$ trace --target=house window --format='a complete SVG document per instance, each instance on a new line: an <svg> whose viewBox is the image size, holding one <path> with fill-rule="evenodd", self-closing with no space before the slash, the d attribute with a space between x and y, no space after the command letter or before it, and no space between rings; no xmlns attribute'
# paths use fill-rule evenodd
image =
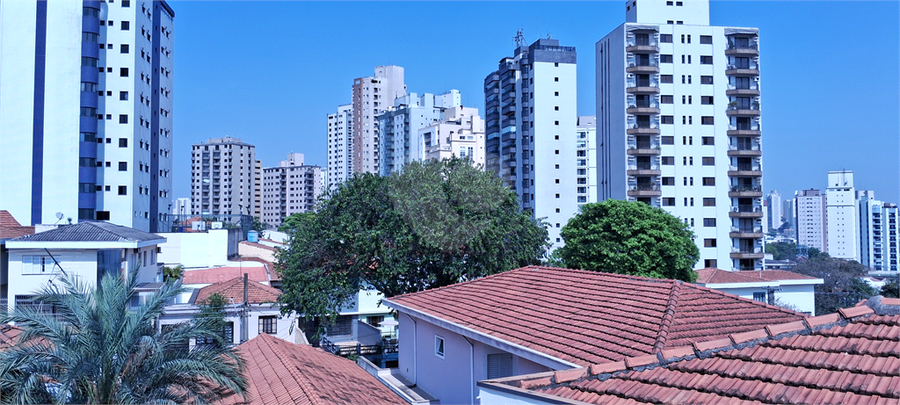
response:
<svg viewBox="0 0 900 405"><path fill-rule="evenodd" d="M128 139L126 138L119 138L119 147L127 147L128 145Z"/></svg>
<svg viewBox="0 0 900 405"><path fill-rule="evenodd" d="M123 77L128 77L129 75L129 68L125 67L121 68L120 69L120 76Z"/></svg>
<svg viewBox="0 0 900 405"><path fill-rule="evenodd" d="M663 177L662 180L662 185L665 186L675 186L674 177Z"/></svg>
<svg viewBox="0 0 900 405"><path fill-rule="evenodd" d="M706 35L701 35L700 38L700 44L712 44L712 36Z"/></svg>
<svg viewBox="0 0 900 405"><path fill-rule="evenodd" d="M128 21L121 21L120 26L122 31L123 30L130 30L130 22Z"/></svg>
<svg viewBox="0 0 900 405"><path fill-rule="evenodd" d="M704 239L704 247L716 247L716 239L714 238L707 238L709 239Z"/></svg>
<svg viewBox="0 0 900 405"><path fill-rule="evenodd" d="M705 227L715 227L716 225L716 218L704 218L703 225Z"/></svg>
<svg viewBox="0 0 900 405"><path fill-rule="evenodd" d="M714 145L714 137L706 136L704 137L702 137L702 145Z"/></svg>
<svg viewBox="0 0 900 405"><path fill-rule="evenodd" d="M672 35L670 34L661 34L660 37L660 42L663 43L672 43Z"/></svg>
<svg viewBox="0 0 900 405"><path fill-rule="evenodd" d="M445 343L444 338L437 335L435 335L435 355L440 358L445 358Z"/></svg>
<svg viewBox="0 0 900 405"><path fill-rule="evenodd" d="M260 316L258 319L258 334L277 334L277 316Z"/></svg>
<svg viewBox="0 0 900 405"><path fill-rule="evenodd" d="M714 165L714 157L702 157L702 165Z"/></svg>
<svg viewBox="0 0 900 405"><path fill-rule="evenodd" d="M701 84L713 84L713 76L701 76Z"/></svg>
<svg viewBox="0 0 900 405"><path fill-rule="evenodd" d="M664 165L674 165L674 157L672 156L663 156L661 159L661 164Z"/></svg>
<svg viewBox="0 0 900 405"><path fill-rule="evenodd" d="M700 59L700 63L703 64L711 64L713 63L713 59L712 56L701 56Z"/></svg>
<svg viewBox="0 0 900 405"><path fill-rule="evenodd" d="M664 145L674 145L674 136L662 136L661 139L661 144Z"/></svg>
<svg viewBox="0 0 900 405"><path fill-rule="evenodd" d="M704 267L709 268L713 268L717 267L717 260L715 259L705 259L704 262Z"/></svg>
<svg viewBox="0 0 900 405"><path fill-rule="evenodd" d="M705 116L701 117L701 124L704 125L713 125L714 123L714 117L710 116Z"/></svg>
<svg viewBox="0 0 900 405"><path fill-rule="evenodd" d="M228 322L223 325L221 330L217 331L221 338L223 344L232 344L234 340L234 322ZM199 337L195 339L195 344L199 346L211 346L217 344L216 339L212 337Z"/></svg>
<svg viewBox="0 0 900 405"><path fill-rule="evenodd" d="M753 295L753 300L756 301L765 303L767 302L766 297L766 293L764 292L754 292Z"/></svg>
<svg viewBox="0 0 900 405"><path fill-rule="evenodd" d="M327 334L330 336L344 336L352 334L352 330L353 316L338 316L333 325L329 326L327 329Z"/></svg>
<svg viewBox="0 0 900 405"><path fill-rule="evenodd" d="M660 55L660 63L673 63L673 56L669 54L664 54Z"/></svg>
<svg viewBox="0 0 900 405"><path fill-rule="evenodd" d="M15 295L15 308L29 308L36 312L51 315L55 312L55 308L50 304L46 304L42 301L35 301L33 295Z"/></svg>
<svg viewBox="0 0 900 405"><path fill-rule="evenodd" d="M496 354L491 354L487 355L487 378L490 379L509 377L513 375L512 366L512 355L509 353L500 353Z"/></svg>
<svg viewBox="0 0 900 405"><path fill-rule="evenodd" d="M127 195L127 186L118 186L118 195Z"/></svg>
<svg viewBox="0 0 900 405"><path fill-rule="evenodd" d="M660 75L660 83L673 83L673 75Z"/></svg>
<svg viewBox="0 0 900 405"><path fill-rule="evenodd" d="M673 96L671 95L661 95L660 98L660 103L663 104L673 104Z"/></svg>
<svg viewBox="0 0 900 405"><path fill-rule="evenodd" d="M23 256L22 263L22 275L29 275L58 273L59 268L51 257L47 256Z"/></svg>
<svg viewBox="0 0 900 405"><path fill-rule="evenodd" d="M701 104L706 105L712 105L713 103L713 96L701 96Z"/></svg>
<svg viewBox="0 0 900 405"><path fill-rule="evenodd" d="M674 124L674 117L670 115L664 115L662 116L661 117L661 123L664 124Z"/></svg>
<svg viewBox="0 0 900 405"><path fill-rule="evenodd" d="M379 327L379 324L384 321L384 316L369 316L366 318L366 322L370 325L377 327Z"/></svg>
<svg viewBox="0 0 900 405"><path fill-rule="evenodd" d="M715 206L715 198L711 198L707 197L708 198L703 198L703 206Z"/></svg>
<svg viewBox="0 0 900 405"><path fill-rule="evenodd" d="M118 165L118 170L121 171L127 171L127 162L119 162Z"/></svg>
<svg viewBox="0 0 900 405"><path fill-rule="evenodd" d="M120 92L119 96L121 101L127 101L128 99L128 92L126 91L120 91L119 94Z"/></svg>
<svg viewBox="0 0 900 405"><path fill-rule="evenodd" d="M130 48L129 44L121 44L120 47L120 53L124 54L128 54L130 52Z"/></svg>
<svg viewBox="0 0 900 405"><path fill-rule="evenodd" d="M713 177L703 177L702 180L702 185L705 186L714 186L715 184L715 178Z"/></svg>
<svg viewBox="0 0 900 405"><path fill-rule="evenodd" d="M675 198L673 197L667 197L662 199L662 205L665 206L675 206Z"/></svg>

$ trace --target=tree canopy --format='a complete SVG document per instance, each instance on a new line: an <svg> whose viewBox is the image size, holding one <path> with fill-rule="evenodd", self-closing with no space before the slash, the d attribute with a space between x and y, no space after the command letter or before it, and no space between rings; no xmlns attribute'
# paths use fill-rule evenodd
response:
<svg viewBox="0 0 900 405"><path fill-rule="evenodd" d="M816 315L823 315L836 312L841 308L852 307L860 301L877 294L877 291L860 278L868 273L868 268L854 261L833 258L826 256L819 257L799 261L793 268L794 272L825 280L823 285L815 285L815 301Z"/></svg>
<svg viewBox="0 0 900 405"><path fill-rule="evenodd" d="M499 178L472 165L468 160L453 160L413 162L404 166L401 173L386 177L369 174L358 174L336 188L323 199L316 213L303 216L291 221L290 244L277 255L284 293L281 297L282 310L312 315L333 317L362 289L378 290L388 297L447 285L533 264L538 264L548 245L548 234L544 225L520 209L515 193L504 187Z"/></svg>
<svg viewBox="0 0 900 405"><path fill-rule="evenodd" d="M185 344L190 338L213 338L217 335L202 323L187 322L171 328L158 328L155 322L162 313L164 305L183 291L178 282L168 282L145 303L136 307L129 305L136 296L134 271L126 281L120 275L105 275L98 287L89 287L77 278L64 275L38 292L34 299L41 306L17 305L12 313L0 315L0 323L14 322L22 330L13 346L0 352L0 403L84 403L99 404L122 403L208 403L236 393L244 395L247 385L242 369L242 360L235 350L221 345L196 347L190 351ZM40 309L53 307L53 313Z"/></svg>
<svg viewBox="0 0 900 405"><path fill-rule="evenodd" d="M641 202L631 202L611 199L603 202L588 204L581 207L581 211L560 230L566 244L558 250L560 257L567 267L656 278L665 278L693 281L697 278L692 268L699 258L699 250L693 241L693 232L679 219L664 211Z"/></svg>

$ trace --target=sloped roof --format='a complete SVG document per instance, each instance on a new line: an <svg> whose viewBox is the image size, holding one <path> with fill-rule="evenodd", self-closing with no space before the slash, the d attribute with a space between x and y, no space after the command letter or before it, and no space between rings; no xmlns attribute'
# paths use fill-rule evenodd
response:
<svg viewBox="0 0 900 405"><path fill-rule="evenodd" d="M14 345L16 340L21 333L21 329L12 325L6 324L0 326L0 350L6 347Z"/></svg>
<svg viewBox="0 0 900 405"><path fill-rule="evenodd" d="M263 244L259 243L252 242L246 241L241 241L240 244L244 244L245 245L263 249L269 251L276 252L279 250L278 248Z"/></svg>
<svg viewBox="0 0 900 405"><path fill-rule="evenodd" d="M732 404L778 403L783 404L897 404L900 400L900 309L900 300L883 299L884 304L843 309L838 313L809 318L802 321L773 325L753 331L730 335L715 341L663 352L659 355L628 358L623 361L584 368L507 378L485 384L494 387L509 386L513 391L544 394L565 402L604 404L670 403L675 404L727 403Z"/></svg>
<svg viewBox="0 0 900 405"><path fill-rule="evenodd" d="M106 222L94 221L89 221L57 227L58 228L14 239L12 241L29 242L143 242L165 240L162 236Z"/></svg>
<svg viewBox="0 0 900 405"><path fill-rule="evenodd" d="M35 228L32 226L23 226L6 210L0 210L0 239L15 238L34 234Z"/></svg>
<svg viewBox="0 0 900 405"><path fill-rule="evenodd" d="M714 268L704 268L696 271L698 277L696 282L700 284L720 284L743 283L756 283L770 281L799 280L816 280L816 278L793 272L781 270L741 271L730 271Z"/></svg>
<svg viewBox="0 0 900 405"><path fill-rule="evenodd" d="M531 266L445 287L384 299L386 304L403 312L417 311L451 323L579 365L587 365L621 360L628 357L655 353L662 349L688 345L713 339L715 335L753 330L771 324L802 320L801 314L681 281L655 279L578 270Z"/></svg>
<svg viewBox="0 0 900 405"><path fill-rule="evenodd" d="M753 277L758 277L763 279L775 281L792 280L814 280L817 278L785 270L763 270L761 271L740 271L740 273Z"/></svg>
<svg viewBox="0 0 900 405"><path fill-rule="evenodd" d="M207 269L189 270L185 270L182 275L182 283L187 285L194 284L212 284L230 280L237 277L243 277L243 273L247 273L250 280L257 282L268 282L269 278L265 266L243 266L239 267L220 267Z"/></svg>
<svg viewBox="0 0 900 405"><path fill-rule="evenodd" d="M245 375L248 381L248 404L398 404L409 405L404 400L352 361L306 345L293 344L266 334L262 334L236 347L245 361ZM241 404L245 403L240 396L234 395L222 400L222 404Z"/></svg>
<svg viewBox="0 0 900 405"><path fill-rule="evenodd" d="M213 284L202 288L198 292L194 301L198 304L205 302L210 296L217 293L221 295L228 301L232 298L236 304L243 303L243 278L235 278L230 280ZM253 304L272 303L277 302L278 298L281 294L279 290L262 284L258 282L248 280L248 303Z"/></svg>

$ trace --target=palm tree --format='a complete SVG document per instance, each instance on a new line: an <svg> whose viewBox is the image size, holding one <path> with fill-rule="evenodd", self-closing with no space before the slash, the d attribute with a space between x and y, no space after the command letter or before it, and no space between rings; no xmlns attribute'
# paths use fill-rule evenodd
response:
<svg viewBox="0 0 900 405"><path fill-rule="evenodd" d="M95 290L81 280L65 274L37 293L33 300L53 307L53 315L29 306L17 306L11 314L0 314L0 323L14 322L22 331L15 345L0 353L0 403L56 403L127 404L209 402L234 394L245 395L247 384L243 374L243 362L237 352L225 345L203 345L189 350L185 344L191 337L221 338L220 332L211 330L204 322L185 323L161 331L156 325L156 319L162 314L164 305L183 290L178 281L167 283L145 303L132 308L129 303L139 295L135 292L136 278L136 270L125 280L121 276L107 274Z"/></svg>

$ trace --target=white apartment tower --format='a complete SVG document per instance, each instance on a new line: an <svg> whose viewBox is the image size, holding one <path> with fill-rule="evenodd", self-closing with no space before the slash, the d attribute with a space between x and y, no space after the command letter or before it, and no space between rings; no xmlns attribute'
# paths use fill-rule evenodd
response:
<svg viewBox="0 0 900 405"><path fill-rule="evenodd" d="M33 224L58 222L57 212L73 220L103 220L149 232L166 231L172 202L171 189L173 108L174 12L165 1L126 0L117 2L48 0L44 1L0 1L0 135L0 206L24 222Z"/></svg>
<svg viewBox="0 0 900 405"><path fill-rule="evenodd" d="M766 196L766 226L768 230L777 230L783 225L783 216L782 209L783 207L781 194L773 190Z"/></svg>
<svg viewBox="0 0 900 405"><path fill-rule="evenodd" d="M884 203L875 199L874 191L866 190L857 191L857 211L859 215L858 223L859 229L858 249L860 258L859 262L863 265L875 271L883 271L884 269L886 225L884 213Z"/></svg>
<svg viewBox="0 0 900 405"><path fill-rule="evenodd" d="M593 203L598 201L597 196L597 170L596 137L596 116L579 116L576 129L576 164L577 202L579 207L587 203Z"/></svg>
<svg viewBox="0 0 900 405"><path fill-rule="evenodd" d="M796 210L794 214L796 231L797 244L820 250L822 252L828 252L827 239L828 230L826 212L826 195L819 190L814 189L800 191L795 193L794 206Z"/></svg>
<svg viewBox="0 0 900 405"><path fill-rule="evenodd" d="M378 153L380 140L378 122L378 116L383 112L394 105L394 100L406 95L406 86L404 82L404 70L401 66L376 66L374 76L355 79L352 88L352 159L351 163L352 173L378 173L380 158Z"/></svg>
<svg viewBox="0 0 900 405"><path fill-rule="evenodd" d="M833 257L859 261L858 240L859 227L856 200L856 193L853 183L853 171L829 171L828 178L826 214L827 222L827 252Z"/></svg>
<svg viewBox="0 0 900 405"><path fill-rule="evenodd" d="M379 138L378 160L379 164L378 171L382 176L387 176L395 172L399 172L404 165L412 161L423 160L425 156L425 152L418 138L418 130L440 121L443 113L448 108L461 106L461 96L458 90L452 90L444 94L437 95L426 93L419 97L415 92L395 99L391 105L377 117Z"/></svg>
<svg viewBox="0 0 900 405"><path fill-rule="evenodd" d="M277 167L263 168L262 187L262 212L261 221L273 227L279 227L287 217L296 213L302 213L314 210L317 199L322 194L321 170L320 166L304 165L304 155L300 153L289 153L285 161L280 161Z"/></svg>
<svg viewBox="0 0 900 405"><path fill-rule="evenodd" d="M455 157L470 159L476 166L485 167L485 144L484 121L478 114L478 108L456 106L444 110L440 121L424 128L419 129L417 139L420 150L424 152L424 159L433 159L440 160Z"/></svg>
<svg viewBox="0 0 900 405"><path fill-rule="evenodd" d="M732 270L757 270L763 268L762 195L759 40L757 28L709 26L708 1L627 0L626 5L626 22L596 43L597 73L597 159L599 166L598 200L612 198L643 202L663 209L680 218L693 229L700 254L696 268L715 267Z"/></svg>
<svg viewBox="0 0 900 405"><path fill-rule="evenodd" d="M206 142L192 145L192 190L191 215L243 215L260 216L259 194L260 186L260 164L255 157L255 147L236 138L226 137L208 139Z"/></svg>
<svg viewBox="0 0 900 405"><path fill-rule="evenodd" d="M336 185L345 181L352 175L353 139L352 125L353 119L351 104L339 106L337 113L328 115L327 123L328 125L328 143L326 179L327 186L329 190Z"/></svg>
<svg viewBox="0 0 900 405"><path fill-rule="evenodd" d="M498 173L505 185L518 194L523 208L549 224L551 250L564 244L558 232L578 211L578 178L588 178L576 175L576 129L577 123L576 98L576 51L574 47L561 46L557 39L540 39L528 46L519 32L514 56L500 60L498 70L489 74L484 80L485 100L486 169Z"/></svg>
<svg viewBox="0 0 900 405"><path fill-rule="evenodd" d="M897 204L889 203L885 203L882 208L882 217L884 240L884 247L885 257L883 262L884 266L883 270L886 271L896 272L900 271L900 261L898 261L898 233L900 233L900 221L898 208Z"/></svg>

